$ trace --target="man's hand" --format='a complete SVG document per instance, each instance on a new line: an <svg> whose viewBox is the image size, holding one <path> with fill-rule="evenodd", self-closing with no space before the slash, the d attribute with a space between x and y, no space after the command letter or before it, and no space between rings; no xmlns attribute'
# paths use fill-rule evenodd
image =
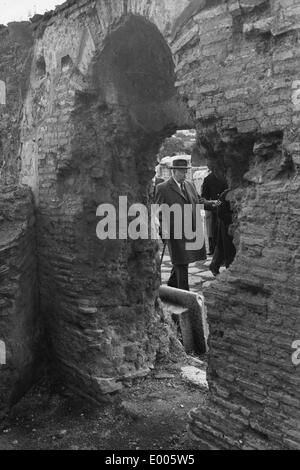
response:
<svg viewBox="0 0 300 470"><path fill-rule="evenodd" d="M206 210L212 209L217 207L222 203L218 200L208 200L204 198L199 196L199 203L204 205Z"/></svg>
<svg viewBox="0 0 300 470"><path fill-rule="evenodd" d="M221 201L217 200L211 201L212 203L212 207L215 208L221 205Z"/></svg>

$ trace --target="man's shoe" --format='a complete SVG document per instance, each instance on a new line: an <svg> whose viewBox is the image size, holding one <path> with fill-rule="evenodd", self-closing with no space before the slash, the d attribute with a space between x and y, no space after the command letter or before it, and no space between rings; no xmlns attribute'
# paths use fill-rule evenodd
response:
<svg viewBox="0 0 300 470"><path fill-rule="evenodd" d="M219 270L214 269L216 268L211 267L209 268L212 273L215 277L220 274Z"/></svg>

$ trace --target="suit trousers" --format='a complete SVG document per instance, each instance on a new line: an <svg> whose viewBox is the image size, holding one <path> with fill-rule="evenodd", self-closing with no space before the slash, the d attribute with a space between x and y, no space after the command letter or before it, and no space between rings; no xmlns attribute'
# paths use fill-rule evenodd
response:
<svg viewBox="0 0 300 470"><path fill-rule="evenodd" d="M184 290L189 291L188 274L188 265L173 265L170 277L168 282L168 286Z"/></svg>
<svg viewBox="0 0 300 470"><path fill-rule="evenodd" d="M218 225L218 237L216 246L211 264L210 269L213 273L218 274L220 267L224 264L227 269L233 261L237 252L233 243L233 238L228 232L229 225L225 224L222 220L219 220Z"/></svg>

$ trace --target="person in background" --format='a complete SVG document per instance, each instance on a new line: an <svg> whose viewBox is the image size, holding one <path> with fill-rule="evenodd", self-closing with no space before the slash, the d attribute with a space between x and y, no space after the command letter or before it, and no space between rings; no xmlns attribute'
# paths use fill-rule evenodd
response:
<svg viewBox="0 0 300 470"><path fill-rule="evenodd" d="M153 201L155 197L155 194L157 185L165 181L164 178L161 177L160 172L160 165L158 164L155 169L156 172L154 178L152 179L152 183L150 193L150 197L151 201Z"/></svg>
<svg viewBox="0 0 300 470"><path fill-rule="evenodd" d="M209 212L210 217L207 224L209 228L208 232L209 248L209 254L213 254L215 250L217 241L218 231L217 203L221 194L227 189L227 185L225 180L220 174L220 173L215 165L210 162L207 165L210 171L209 175L205 177L203 182L200 202L204 204L204 209Z"/></svg>
<svg viewBox="0 0 300 470"><path fill-rule="evenodd" d="M226 198L227 194L231 190L227 189L220 195L219 200L217 204L217 235L216 244L214 252L212 261L210 265L210 269L214 276L218 276L220 267L224 264L227 269L233 261L237 252L233 243L233 237L229 233L229 227L232 223L232 211L230 206L230 202Z"/></svg>

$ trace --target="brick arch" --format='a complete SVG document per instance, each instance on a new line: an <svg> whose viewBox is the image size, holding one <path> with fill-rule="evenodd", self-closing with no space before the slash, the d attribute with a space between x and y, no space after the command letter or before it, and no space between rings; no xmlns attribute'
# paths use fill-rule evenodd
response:
<svg viewBox="0 0 300 470"><path fill-rule="evenodd" d="M42 78L33 75L25 107L24 122L32 121L30 127L24 125L23 164L22 181L32 186L36 198L40 277L40 309L45 323L46 339L55 370L62 376L65 383L79 392L98 400L108 393L121 389L123 380L148 374L158 355L167 354L170 346L169 326L162 318L157 298L159 283L157 243L153 241L99 240L96 235L98 205L109 202L119 211L119 196L128 196L128 205L135 203L149 204L151 185L158 150L163 139L189 120L188 111L176 91L174 65L171 50L163 35L147 15L124 13L123 9L102 11L106 3L101 1L82 23L82 16L68 18L67 23L59 14L54 25L49 25L35 45L34 57L40 57L43 51L46 73ZM111 61L112 54L117 54L117 61ZM78 30L75 39L72 33L77 26ZM99 22L99 7L102 15Z"/></svg>

